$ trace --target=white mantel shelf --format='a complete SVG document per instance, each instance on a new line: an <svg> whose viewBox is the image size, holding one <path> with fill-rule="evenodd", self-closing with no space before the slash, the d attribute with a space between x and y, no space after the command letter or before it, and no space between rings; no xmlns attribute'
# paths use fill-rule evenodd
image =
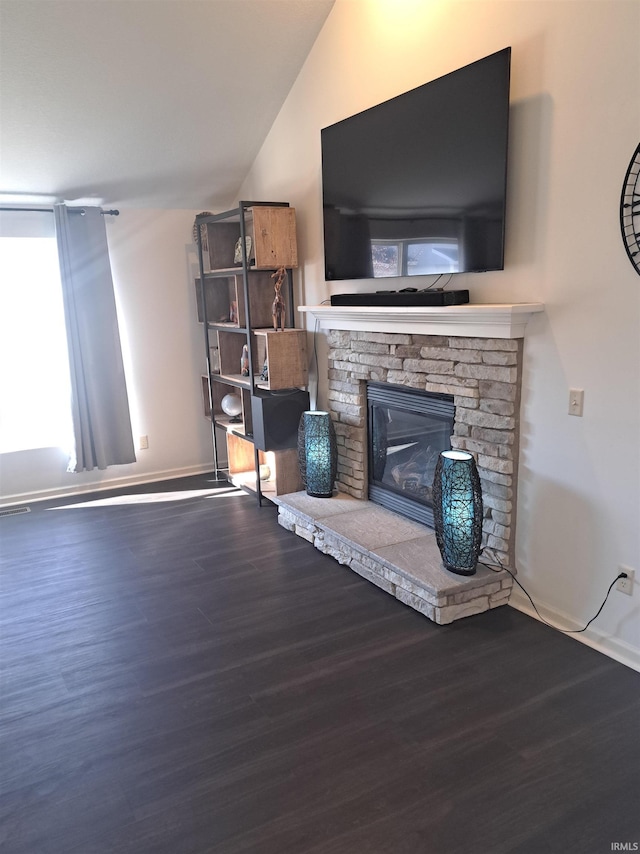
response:
<svg viewBox="0 0 640 854"><path fill-rule="evenodd" d="M311 313L319 322L322 328L341 330L408 333L486 338L524 338L527 323L532 315L544 311L544 303L517 303L513 304L472 304L438 307L406 307L332 306L328 305L300 306L298 311Z"/></svg>

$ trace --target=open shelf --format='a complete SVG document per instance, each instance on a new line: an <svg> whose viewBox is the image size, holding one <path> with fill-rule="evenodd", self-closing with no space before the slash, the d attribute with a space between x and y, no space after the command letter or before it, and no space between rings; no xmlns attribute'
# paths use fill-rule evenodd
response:
<svg viewBox="0 0 640 854"><path fill-rule="evenodd" d="M230 482L235 486L253 492L257 492L256 481L256 474L254 469L238 472L229 476ZM262 480L261 478L260 483L261 492L266 495L273 494L277 494L275 481L271 479Z"/></svg>
<svg viewBox="0 0 640 854"><path fill-rule="evenodd" d="M231 322L221 322L217 323L213 322L209 322L209 327L212 331L219 330L227 331L232 332L236 334L238 333L242 334L246 336L247 332L248 331L246 327L241 327Z"/></svg>
<svg viewBox="0 0 640 854"><path fill-rule="evenodd" d="M260 478L260 484L261 492L266 493L285 494L291 492L299 491L302 487L298 462L297 449L287 449L279 451L258 451L259 463L261 467L266 465L269 470L269 477L264 479ZM249 440L233 433L227 433L227 443L229 458L229 478L236 485L240 485L244 488L256 491L255 453L253 443Z"/></svg>
<svg viewBox="0 0 640 854"><path fill-rule="evenodd" d="M221 374L216 377L221 381L221 382L237 388L245 388L249 389L251 385L249 377L242 376L241 374Z"/></svg>
<svg viewBox="0 0 640 854"><path fill-rule="evenodd" d="M245 427L243 421L236 422L231 420L231 418L224 416L217 416L215 419L215 424L228 432L232 432L245 438Z"/></svg>

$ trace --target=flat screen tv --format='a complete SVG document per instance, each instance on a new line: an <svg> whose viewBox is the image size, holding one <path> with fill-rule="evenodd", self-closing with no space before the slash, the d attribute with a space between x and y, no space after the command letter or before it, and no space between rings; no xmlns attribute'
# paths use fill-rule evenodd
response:
<svg viewBox="0 0 640 854"><path fill-rule="evenodd" d="M342 280L503 270L510 71L510 47L321 130L325 268L326 280Z"/></svg>

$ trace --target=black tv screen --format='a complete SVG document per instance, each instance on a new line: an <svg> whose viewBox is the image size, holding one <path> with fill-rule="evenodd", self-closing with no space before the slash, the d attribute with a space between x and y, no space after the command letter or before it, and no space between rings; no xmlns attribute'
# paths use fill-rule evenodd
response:
<svg viewBox="0 0 640 854"><path fill-rule="evenodd" d="M486 271L503 269L510 68L510 47L321 130L325 266L326 280L341 280Z"/></svg>

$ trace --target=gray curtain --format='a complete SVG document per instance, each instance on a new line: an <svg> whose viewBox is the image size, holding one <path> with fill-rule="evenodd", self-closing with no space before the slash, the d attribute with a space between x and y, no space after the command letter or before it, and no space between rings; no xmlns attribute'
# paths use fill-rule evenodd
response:
<svg viewBox="0 0 640 854"><path fill-rule="evenodd" d="M69 355L72 395L72 411L75 440L75 458L70 460L68 470L76 472L136 462L132 432L104 219L100 208L84 208L85 216L59 203L54 209Z"/></svg>

